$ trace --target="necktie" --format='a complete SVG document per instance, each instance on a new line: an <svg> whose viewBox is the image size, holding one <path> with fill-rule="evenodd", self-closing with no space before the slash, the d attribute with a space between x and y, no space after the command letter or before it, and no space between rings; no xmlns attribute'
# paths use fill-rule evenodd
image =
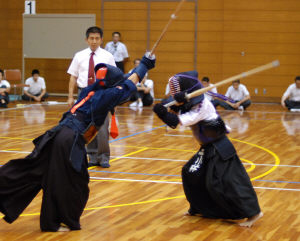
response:
<svg viewBox="0 0 300 241"><path fill-rule="evenodd" d="M95 53L93 52L92 51L89 61L88 77L88 85L92 85L93 84L95 80L94 67L94 62L93 57Z"/></svg>

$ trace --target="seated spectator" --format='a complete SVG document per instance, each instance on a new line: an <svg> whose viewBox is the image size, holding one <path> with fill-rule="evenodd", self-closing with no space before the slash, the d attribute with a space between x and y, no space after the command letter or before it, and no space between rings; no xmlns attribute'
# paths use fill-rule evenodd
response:
<svg viewBox="0 0 300 241"><path fill-rule="evenodd" d="M295 83L291 84L282 96L281 103L284 108L288 108L291 111L300 111L300 76L297 76L295 79Z"/></svg>
<svg viewBox="0 0 300 241"><path fill-rule="evenodd" d="M148 73L146 73L144 79L141 81L142 82L137 84L137 89L138 91L131 96L130 100L135 102L130 104L130 107L139 107L148 106L152 105L154 98L154 85L152 80L150 79L148 79ZM137 67L140 63L141 60L137 58L133 61L134 65L134 67ZM128 72L130 73L134 70L132 69Z"/></svg>
<svg viewBox="0 0 300 241"><path fill-rule="evenodd" d="M145 76L141 83L138 83L137 86L137 93L136 91L133 95L134 100L137 100L129 105L131 106L129 107L138 107L149 106L153 104L154 98L154 85L152 80L150 79L146 79Z"/></svg>
<svg viewBox="0 0 300 241"><path fill-rule="evenodd" d="M2 69L0 69L0 107L5 108L7 108L7 104L9 103L9 94L8 94L10 90L10 85L8 81L4 80L4 73Z"/></svg>
<svg viewBox="0 0 300 241"><path fill-rule="evenodd" d="M134 68L130 69L128 72L129 73L131 73L134 69L135 68L140 64L141 59L137 58L135 60L134 58L133 64L134 64ZM148 77L148 73L146 73L144 78L147 78Z"/></svg>
<svg viewBox="0 0 300 241"><path fill-rule="evenodd" d="M35 69L32 72L32 77L26 79L25 84L30 86L28 87L24 87L24 94L22 97L22 99L27 101L32 100L39 102L44 101L48 96L48 94L46 92L46 87L44 78L40 76L39 70Z"/></svg>
<svg viewBox="0 0 300 241"><path fill-rule="evenodd" d="M205 98L206 98L212 102L215 107L219 105L219 101L215 99L214 98L214 97L210 95L206 92L207 93L204 93ZM210 81L208 77L203 77L201 81L201 82L204 87L208 87L214 85L208 82ZM214 88L210 90L211 92L216 93L217 93L217 89L215 88Z"/></svg>
<svg viewBox="0 0 300 241"><path fill-rule="evenodd" d="M227 97L228 97L234 101L234 103L229 102L231 101L226 101L218 100L218 104L224 108L228 110L244 110L248 107L249 107L251 103L250 99L250 95L245 85L241 84L240 81L241 80L236 80L232 82L232 86L229 87L225 95Z"/></svg>

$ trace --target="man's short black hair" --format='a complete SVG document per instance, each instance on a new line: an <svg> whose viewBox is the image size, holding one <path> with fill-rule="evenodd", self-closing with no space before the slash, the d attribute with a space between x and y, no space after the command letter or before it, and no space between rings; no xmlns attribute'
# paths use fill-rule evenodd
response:
<svg viewBox="0 0 300 241"><path fill-rule="evenodd" d="M240 85L240 80L239 79L237 80L232 81L232 83L239 83Z"/></svg>
<svg viewBox="0 0 300 241"><path fill-rule="evenodd" d="M202 80L203 81L208 83L210 81L208 77L203 77Z"/></svg>
<svg viewBox="0 0 300 241"><path fill-rule="evenodd" d="M112 33L112 37L113 36L116 34L118 34L121 38L121 33L117 31L116 31Z"/></svg>
<svg viewBox="0 0 300 241"><path fill-rule="evenodd" d="M103 37L103 30L100 28L96 26L91 26L93 27L88 28L86 32L86 38L88 38L91 32L92 33L99 33L101 38Z"/></svg>
<svg viewBox="0 0 300 241"><path fill-rule="evenodd" d="M0 70L0 74L1 72L3 77L4 76L4 72L1 68Z"/></svg>
<svg viewBox="0 0 300 241"><path fill-rule="evenodd" d="M40 75L40 73L38 69L33 69L32 72L32 76L36 74Z"/></svg>
<svg viewBox="0 0 300 241"><path fill-rule="evenodd" d="M296 76L295 81L296 82L298 80L300 80L300 76Z"/></svg>

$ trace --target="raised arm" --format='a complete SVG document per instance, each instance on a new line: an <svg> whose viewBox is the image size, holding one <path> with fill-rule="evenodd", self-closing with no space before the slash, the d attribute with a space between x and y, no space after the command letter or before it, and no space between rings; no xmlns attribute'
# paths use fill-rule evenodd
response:
<svg viewBox="0 0 300 241"><path fill-rule="evenodd" d="M156 63L155 55L150 56L148 51L142 58L140 64L131 72L132 74L127 78L130 80L135 84L142 81L146 73L151 69L155 67L155 61Z"/></svg>

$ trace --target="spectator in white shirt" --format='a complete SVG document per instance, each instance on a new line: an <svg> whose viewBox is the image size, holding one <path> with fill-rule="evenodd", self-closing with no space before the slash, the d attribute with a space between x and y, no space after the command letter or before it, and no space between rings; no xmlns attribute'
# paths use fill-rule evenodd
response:
<svg viewBox="0 0 300 241"><path fill-rule="evenodd" d="M94 26L87 29L86 34L86 41L89 47L83 50L76 53L68 70L68 74L70 74L68 103L70 107L74 104L74 100L73 95L76 84L78 88L78 96L83 88L87 87L92 77L89 78L89 68L91 58L93 59L94 65L92 68L93 75L94 77L94 66L100 63L104 63L116 66L114 59L111 53L99 47L102 43L103 39L103 32L101 28ZM87 151L89 158L89 166L100 166L106 168L110 167L109 161L110 157L109 136L109 115L107 115L104 123L101 127L95 139L87 145Z"/></svg>
<svg viewBox="0 0 300 241"><path fill-rule="evenodd" d="M133 94L130 100L134 101L136 101L132 103L131 102L130 107L139 107L148 106L152 105L154 98L154 85L152 80L147 78L148 77L148 73L147 72L144 78L141 82L136 85L137 87L137 92ZM134 62L134 66L137 67L140 63L141 60L139 59L135 59ZM130 74L133 69L132 69L129 72Z"/></svg>
<svg viewBox="0 0 300 241"><path fill-rule="evenodd" d="M7 104L9 103L9 98L10 86L9 82L6 80L4 80L4 73L2 69L0 69L0 107L5 108L7 108Z"/></svg>
<svg viewBox="0 0 300 241"><path fill-rule="evenodd" d="M212 103L215 107L219 105L219 104L218 100L214 99L215 98L207 93L204 93L205 98L206 98L212 102ZM208 87L214 85L208 82L210 81L208 77L203 77L201 81L201 82L204 87ZM217 91L216 87L210 90L210 91L214 93L217 93Z"/></svg>
<svg viewBox="0 0 300 241"><path fill-rule="evenodd" d="M48 96L46 89L45 81L43 77L40 77L40 73L39 70L35 69L33 70L32 71L32 77L28 78L25 82L26 85L29 85L29 87L24 87L24 94L22 97L23 100L28 101L32 100L35 101L40 102L45 100Z"/></svg>
<svg viewBox="0 0 300 241"><path fill-rule="evenodd" d="M122 70L124 73L124 60L129 57L127 49L125 44L121 42L120 41L121 36L120 32L113 32L112 35L112 41L108 42L105 47L105 50L109 51L114 57L115 63L116 61L116 66Z"/></svg>
<svg viewBox="0 0 300 241"><path fill-rule="evenodd" d="M281 101L282 106L285 108L287 108L292 111L300 111L300 76L297 76L295 79L295 83L290 85L283 95Z"/></svg>
<svg viewBox="0 0 300 241"><path fill-rule="evenodd" d="M245 85L244 85L240 83L240 80L236 80L232 82L232 86L229 87L225 95L227 97L228 97L234 101L234 103L232 103L229 101L222 101L220 100L218 101L220 105L221 106L226 109L229 110L244 110L248 107L249 107L251 103L250 99L250 95Z"/></svg>

